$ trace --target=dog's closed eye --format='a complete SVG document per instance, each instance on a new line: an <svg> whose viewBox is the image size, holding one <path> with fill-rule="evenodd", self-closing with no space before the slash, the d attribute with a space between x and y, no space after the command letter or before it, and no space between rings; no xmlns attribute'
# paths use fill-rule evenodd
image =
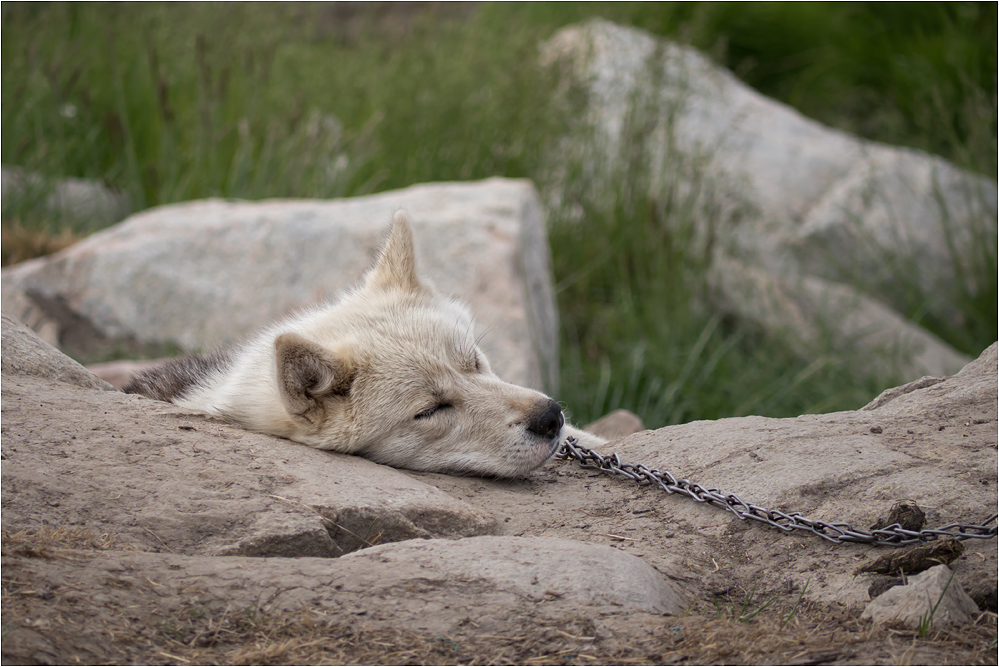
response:
<svg viewBox="0 0 999 667"><path fill-rule="evenodd" d="M422 419L426 419L433 416L441 411L453 408L453 406L449 403L439 403L416 414L414 418L418 420Z"/></svg>

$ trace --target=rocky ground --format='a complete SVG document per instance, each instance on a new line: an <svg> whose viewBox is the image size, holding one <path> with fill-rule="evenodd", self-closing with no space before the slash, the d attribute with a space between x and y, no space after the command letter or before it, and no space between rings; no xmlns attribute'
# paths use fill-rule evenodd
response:
<svg viewBox="0 0 999 667"><path fill-rule="evenodd" d="M886 628L859 618L859 614L841 606L799 602L799 592L730 588L693 601L689 610L674 616L608 608L561 609L556 591L496 614L472 602L490 603L488 592L473 582L456 582L447 592L448 605L464 618L447 630L421 629L366 610L356 590L338 607L274 610L205 585L206 571L192 576L182 558L171 555L146 556L113 550L95 536L67 534L5 540L4 625L14 626L4 640L4 664L732 664L995 664L994 615L955 631L921 634L914 630ZM214 577L231 568L264 570L271 579L287 578L303 564L256 559L221 562ZM398 609L412 617L415 601L436 593L441 582L429 581L397 591ZM322 587L321 576L307 584Z"/></svg>
<svg viewBox="0 0 999 667"><path fill-rule="evenodd" d="M6 315L11 313L62 349L91 360L208 347L338 291L358 277L394 209L408 208L423 231L426 268L440 286L469 300L499 345L487 351L503 378L525 385L555 386L558 331L541 199L529 182L494 179L477 183L420 185L399 192L331 202L192 202L146 211L61 253L3 270L2 436L3 664L673 664L997 664L997 540L934 541L935 550L835 544L801 531L787 533L681 497L557 460L519 480L463 478L398 470L245 431L203 415L117 391ZM997 345L973 362L889 309L901 267L911 267L939 320L955 319L950 296L961 272L946 249L995 244L974 222L995 217L995 183L914 151L872 144L823 127L749 90L697 54L631 30L596 22L562 31L545 50L589 69L592 116L610 149L621 143L631 101L649 98L653 114L648 154L704 168L712 183L741 185L718 199L745 221L697 233L739 252L714 258L718 312L798 335L804 356L820 337L866 351L871 374L901 369L910 377L932 375L887 392L859 411L785 419L755 417L691 423L652 431L624 427L608 449L774 510L869 529L903 507L929 528L955 523L988 523L997 508ZM79 183L66 182L47 207L80 209L63 201ZM33 176L4 173L4 185L24 189ZM613 152L579 157L592 164L614 165ZM662 57L664 82L641 78ZM128 210L109 198L108 222Z"/></svg>
<svg viewBox="0 0 999 667"><path fill-rule="evenodd" d="M858 571L892 548L832 544L810 534L789 534L680 497L556 460L520 481L467 478L401 471L263 436L166 404L116 392L5 316L3 342L3 664L206 664L413 663L596 664L600 663L979 664L996 662L996 541L969 540L899 577ZM642 461L742 495L758 504L867 528L900 500L918 503L930 528L958 521L983 522L996 508L996 349L995 345L956 377L927 379L890 391L861 411L785 419L746 418L697 423L634 434L613 444L625 460ZM916 570L951 560L946 596L917 591ZM913 602L894 601L878 616L869 598L915 590L916 621L901 614Z"/></svg>

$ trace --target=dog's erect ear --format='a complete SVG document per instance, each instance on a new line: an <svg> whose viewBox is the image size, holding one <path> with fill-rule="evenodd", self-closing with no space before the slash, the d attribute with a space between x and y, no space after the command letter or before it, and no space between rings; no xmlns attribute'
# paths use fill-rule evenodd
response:
<svg viewBox="0 0 999 667"><path fill-rule="evenodd" d="M325 416L326 398L334 396L346 396L349 392L354 375L354 370L349 358L335 353L294 333L286 333L276 337L275 346L278 385L283 403L291 416L303 419L314 426L321 423Z"/></svg>
<svg viewBox="0 0 999 667"><path fill-rule="evenodd" d="M423 287L417 275L417 267L412 230L407 217L403 211L398 211L394 217L390 235L381 250L377 262L366 278L365 287L369 289L400 289L408 291L417 291Z"/></svg>

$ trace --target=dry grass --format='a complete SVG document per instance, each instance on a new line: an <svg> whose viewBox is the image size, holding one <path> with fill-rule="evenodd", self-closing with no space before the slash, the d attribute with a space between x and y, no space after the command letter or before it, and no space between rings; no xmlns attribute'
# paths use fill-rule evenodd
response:
<svg viewBox="0 0 999 667"><path fill-rule="evenodd" d="M919 639L916 633L880 628L842 609L814 608L807 615L783 626L779 612L749 623L731 619L696 616L663 619L663 625L650 633L621 634L589 630L581 634L527 620L522 627L503 634L483 634L469 628L448 636L425 636L406 630L349 623L308 611L292 616L274 616L257 613L226 614L222 617L190 620L185 632L175 633L155 652L184 664L286 665L299 664L400 664L529 665L600 664L995 664L996 615L985 614L978 624L958 632Z"/></svg>
<svg viewBox="0 0 999 667"><path fill-rule="evenodd" d="M82 238L69 228L64 228L54 234L39 229L26 226L19 220L3 221L0 227L0 254L3 267L30 259L55 253L72 245Z"/></svg>
<svg viewBox="0 0 999 667"><path fill-rule="evenodd" d="M465 665L718 664L995 664L995 615L984 615L978 624L956 633L919 638L916 633L880 628L844 610L814 607L782 628L781 613L762 614L751 622L694 615L681 618L664 617L661 625L653 630L626 632L627 623L612 630L595 630L588 618L564 625L527 618L520 626L498 634L479 633L472 627L461 628L448 635L425 635L364 620L304 611L297 614L269 614L253 609L211 616L194 607L155 622L155 634L128 633L126 627L115 630L123 649L108 662L122 665L138 659L149 664L285 665L306 664ZM9 598L4 606L11 610Z"/></svg>
<svg viewBox="0 0 999 667"><path fill-rule="evenodd" d="M491 665L694 664L995 664L995 615L984 615L980 622L957 633L919 638L916 633L880 628L841 610L816 610L782 628L777 614L746 623L731 619L696 616L663 619L661 626L651 631L617 629L578 634L579 629L525 619L519 627L495 634L480 633L468 626L446 635L427 635L359 619L327 616L313 611L278 615L246 610L211 616L192 608L181 613L136 622L136 618L101 619L102 635L115 638L101 662L116 664L328 665L333 664ZM8 618L19 616L18 598L32 592L4 593L4 615ZM63 608L49 618L63 619L62 630L79 622L82 615ZM71 636L61 635L59 643L71 651L72 642L89 643L93 638Z"/></svg>
<svg viewBox="0 0 999 667"><path fill-rule="evenodd" d="M996 614L984 613L974 623L956 631L920 637L916 631L885 628L860 618L858 610L801 601L793 593L749 602L739 595L722 603L700 600L688 614L678 617L635 614L565 617L523 615L492 619L497 628L486 632L472 618L442 634L422 633L393 625L390 618L335 610L273 613L261 608L213 610L193 601L182 608L164 608L154 595L138 604L117 598L109 588L108 595L80 595L75 585L37 579L36 567L23 567L33 561L79 557L87 550L121 549L117 536L70 528L43 529L2 534L5 573L3 583L4 659L26 660L33 650L17 645L29 634L7 632L14 628L38 628L47 638L45 661L76 661L109 664L213 664L236 665L352 664L575 665L612 664L997 664L996 637L999 626Z"/></svg>
<svg viewBox="0 0 999 667"><path fill-rule="evenodd" d="M55 528L42 527L36 530L22 530L14 532L3 531L0 535L3 556L16 556L50 558L66 557L71 550L95 550L122 549L123 545L118 542L118 535L110 533L97 534L90 530L63 527Z"/></svg>

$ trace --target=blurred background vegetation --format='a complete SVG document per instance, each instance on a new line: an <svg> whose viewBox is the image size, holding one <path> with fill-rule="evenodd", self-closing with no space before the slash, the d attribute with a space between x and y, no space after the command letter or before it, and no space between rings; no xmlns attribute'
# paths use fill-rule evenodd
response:
<svg viewBox="0 0 999 667"><path fill-rule="evenodd" d="M995 179L997 168L997 4L973 3L36 3L2 3L2 161L51 177L95 178L128 195L134 209L211 196L239 198L356 196L431 181L468 180L497 176L532 178L543 192L551 175L542 158L576 120L554 96L554 74L536 67L539 43L563 26L598 15L700 48L753 87L826 124L875 140L923 149ZM746 414L782 416L859 407L898 378L860 381L843 359L796 357L781 340L714 316L703 307L703 260L686 251L681 239L652 238L648 218L656 213L624 182L615 201L584 201L586 232L568 224L560 210L547 211L562 323L562 398L581 422L621 406L637 411L649 426ZM58 248L93 230L5 204L3 214L4 259ZM989 286L948 341L972 356L997 339L994 252Z"/></svg>

